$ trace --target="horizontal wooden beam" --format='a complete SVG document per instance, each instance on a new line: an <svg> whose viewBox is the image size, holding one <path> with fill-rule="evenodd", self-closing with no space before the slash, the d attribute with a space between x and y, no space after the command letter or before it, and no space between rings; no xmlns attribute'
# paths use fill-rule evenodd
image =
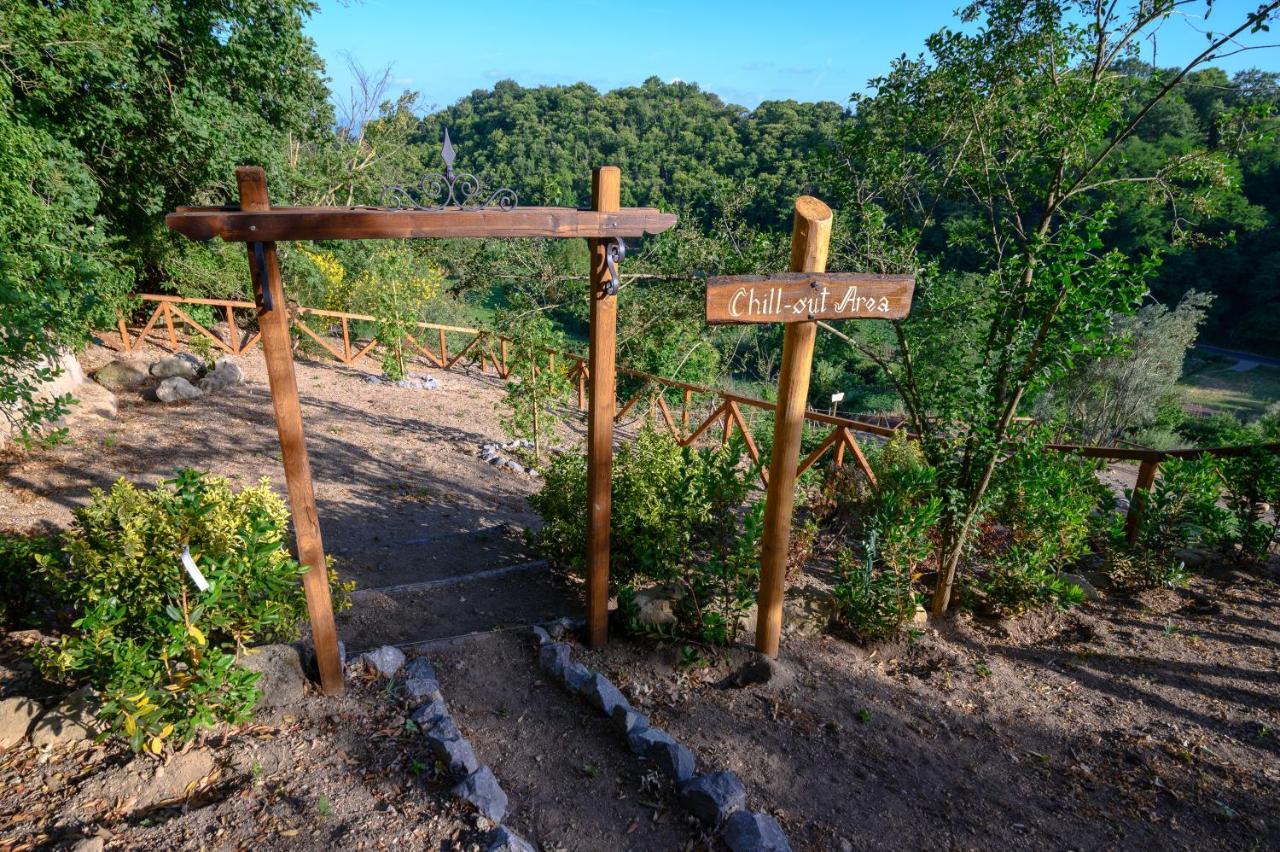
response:
<svg viewBox="0 0 1280 852"><path fill-rule="evenodd" d="M531 207L508 210L464 210L455 208L429 211L339 207L276 207L267 211L245 212L223 208L183 208L165 217L168 228L200 242L217 237L227 241L241 242L298 240L515 237L586 238L636 237L664 232L676 224L678 216L651 208L630 208L609 212L550 207Z"/></svg>

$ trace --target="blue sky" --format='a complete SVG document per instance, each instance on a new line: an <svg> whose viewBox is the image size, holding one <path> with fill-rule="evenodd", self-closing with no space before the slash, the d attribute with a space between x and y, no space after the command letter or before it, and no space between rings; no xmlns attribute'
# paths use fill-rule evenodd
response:
<svg viewBox="0 0 1280 852"><path fill-rule="evenodd" d="M886 72L893 57L921 52L926 35L956 21L952 13L962 0L903 0L899 2L812 0L802 5L754 0L616 3L599 0L493 0L441 3L410 0L321 0L321 7L307 27L327 65L336 97L342 97L351 86L348 55L370 72L392 66L393 94L408 88L421 93L423 107L446 107L477 88L488 88L503 78L529 87L585 81L603 91L636 84L651 76L695 82L729 101L751 107L766 99L831 100L843 103L870 78ZM1157 58L1169 65L1203 47L1203 19L1169 21L1161 35ZM1280 71L1280 49L1247 52L1221 63L1230 70L1254 66ZM1258 0L1217 0L1210 22L1223 27L1257 7Z"/></svg>

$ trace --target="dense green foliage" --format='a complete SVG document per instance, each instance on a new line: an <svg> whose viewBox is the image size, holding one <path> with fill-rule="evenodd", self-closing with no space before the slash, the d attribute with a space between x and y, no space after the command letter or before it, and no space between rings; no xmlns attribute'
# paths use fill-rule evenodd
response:
<svg viewBox="0 0 1280 852"><path fill-rule="evenodd" d="M678 588L675 612L681 632L718 645L733 639L739 616L755 597L762 508L740 511L750 489L752 472L741 465L741 449L736 445L710 450L682 447L666 434L646 429L633 441L618 447L614 461L610 548L610 592L625 598L637 588L668 582ZM546 471L543 488L528 500L542 518L543 528L531 534L533 545L555 565L581 575L586 554L586 458L581 454L567 453L557 456Z"/></svg>
<svg viewBox="0 0 1280 852"><path fill-rule="evenodd" d="M295 637L307 607L299 579L304 570L284 549L289 516L282 500L265 484L233 492L226 480L184 469L172 480L145 491L122 479L108 492L96 491L90 504L76 511L72 525L62 536L60 548L25 559L55 602L73 612L74 622L55 645L39 649L37 660L46 677L96 689L101 703L99 714L107 729L128 739L135 748L159 752L170 735L186 742L198 727L246 718L258 696L253 686L257 676L234 667L237 652L247 643L283 641ZM187 549L209 587L201 591L182 564ZM348 607L350 587L332 581L336 608Z"/></svg>

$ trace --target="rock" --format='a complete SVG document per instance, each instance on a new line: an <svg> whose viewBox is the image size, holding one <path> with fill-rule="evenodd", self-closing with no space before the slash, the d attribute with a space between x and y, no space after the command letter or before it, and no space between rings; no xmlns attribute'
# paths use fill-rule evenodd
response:
<svg viewBox="0 0 1280 852"><path fill-rule="evenodd" d="M929 612L921 605L917 604L916 608L913 614L912 623L917 627L926 627L929 622Z"/></svg>
<svg viewBox="0 0 1280 852"><path fill-rule="evenodd" d="M1195 571L1203 568L1209 563L1208 554L1201 550L1189 548L1178 548L1173 551L1173 560L1176 562L1181 562L1188 571Z"/></svg>
<svg viewBox="0 0 1280 852"><path fill-rule="evenodd" d="M244 375L240 366L229 357L222 357L216 362L214 368L199 384L200 389L206 393L213 393L229 387L244 383Z"/></svg>
<svg viewBox="0 0 1280 852"><path fill-rule="evenodd" d="M562 617L549 624L547 630L550 636L557 641L561 640L577 631L582 629L585 625L585 620L581 618Z"/></svg>
<svg viewBox="0 0 1280 852"><path fill-rule="evenodd" d="M549 633L545 629L540 626L535 625L531 627L531 635L537 640L539 647L547 644L551 642L551 638Z"/></svg>
<svg viewBox="0 0 1280 852"><path fill-rule="evenodd" d="M165 378L156 389L156 396L161 402L170 403L185 400L195 399L203 396L203 392L189 382L186 378L180 377Z"/></svg>
<svg viewBox="0 0 1280 852"><path fill-rule="evenodd" d="M92 738L96 731L96 722L94 718L94 701L91 691L86 688L69 694L56 706L41 717L30 730L31 744L38 748L56 748Z"/></svg>
<svg viewBox="0 0 1280 852"><path fill-rule="evenodd" d="M632 601L636 609L636 618L643 624L651 626L671 625L677 623L673 605L682 597L682 591L674 586L664 584L635 591Z"/></svg>
<svg viewBox="0 0 1280 852"><path fill-rule="evenodd" d="M564 667L562 674L562 681L565 687L571 692L578 694L582 692L588 680L592 675L592 671L582 664L575 662L568 662Z"/></svg>
<svg viewBox="0 0 1280 852"><path fill-rule="evenodd" d="M0 750L7 749L24 740L42 711L41 705L31 700L23 697L13 697L0 701Z"/></svg>
<svg viewBox="0 0 1280 852"><path fill-rule="evenodd" d="M534 846L522 837L503 826L499 826L493 840L487 848L487 852L537 852Z"/></svg>
<svg viewBox="0 0 1280 852"><path fill-rule="evenodd" d="M1059 574L1060 579L1073 585L1080 587L1084 594L1085 599L1091 601L1099 600L1101 596L1098 590L1083 575L1069 572L1063 572Z"/></svg>
<svg viewBox="0 0 1280 852"><path fill-rule="evenodd" d="M1090 570L1081 572L1081 575L1096 589L1102 590L1111 589L1113 585L1110 575L1101 570Z"/></svg>
<svg viewBox="0 0 1280 852"><path fill-rule="evenodd" d="M668 734L651 741L644 754L645 758L656 766L678 784L682 783L692 778L695 772L695 758L689 749L673 740Z"/></svg>
<svg viewBox="0 0 1280 852"><path fill-rule="evenodd" d="M612 718L616 710L629 707L629 703L615 685L600 673L596 672L589 676L579 691L582 696L593 706Z"/></svg>
<svg viewBox="0 0 1280 852"><path fill-rule="evenodd" d="M740 810L730 816L725 825L722 838L731 852L790 852L791 848L785 834L775 820L767 815Z"/></svg>
<svg viewBox="0 0 1280 852"><path fill-rule="evenodd" d="M362 654L359 659L366 667L386 678L392 678L399 672L404 665L406 660L404 653L398 648L388 645Z"/></svg>
<svg viewBox="0 0 1280 852"><path fill-rule="evenodd" d="M162 379L181 378L188 380L193 380L197 378L205 366L200 359L189 353L179 352L162 358L151 365L149 371L152 376Z"/></svg>
<svg viewBox="0 0 1280 852"><path fill-rule="evenodd" d="M745 664L741 668L726 679L725 685L741 687L760 684L769 684L774 687L785 686L793 680L793 676L786 666L776 659L761 654Z"/></svg>
<svg viewBox="0 0 1280 852"><path fill-rule="evenodd" d="M241 667L261 674L257 684L261 694L257 707L271 709L297 705L304 700L307 680L298 651L294 646L279 644L248 649L237 662Z"/></svg>
<svg viewBox="0 0 1280 852"><path fill-rule="evenodd" d="M828 629L835 611L835 600L829 593L811 588L792 591L784 601L783 625L786 630L804 636L818 636Z"/></svg>
<svg viewBox="0 0 1280 852"><path fill-rule="evenodd" d="M448 771L456 778L468 776L480 768L480 764L469 741L462 736L450 719L447 725L442 721L426 736L427 745L434 757L447 767Z"/></svg>
<svg viewBox="0 0 1280 852"><path fill-rule="evenodd" d="M735 812L743 809L746 804L746 789L736 774L726 771L720 771L693 778L681 787L680 796L686 808L703 822L713 826L717 826Z"/></svg>
<svg viewBox="0 0 1280 852"><path fill-rule="evenodd" d="M448 711L442 698L438 697L428 703L419 707L411 714L410 719L425 733L430 732L439 723L450 718Z"/></svg>
<svg viewBox="0 0 1280 852"><path fill-rule="evenodd" d="M450 791L453 795L474 805L481 814L495 823L500 823L505 816L508 800L492 772L487 766L482 766Z"/></svg>
<svg viewBox="0 0 1280 852"><path fill-rule="evenodd" d="M66 420L71 423L93 418L104 419L114 419L118 411L116 395L106 388L92 382L86 382L73 391L74 401L68 412Z"/></svg>
<svg viewBox="0 0 1280 852"><path fill-rule="evenodd" d="M538 654L539 664L543 671L557 678L562 678L566 667L569 663L569 646L561 642L554 642L540 646Z"/></svg>
<svg viewBox="0 0 1280 852"><path fill-rule="evenodd" d="M79 841L71 848L71 852L103 852L105 843L104 838L96 836L94 837L86 838Z"/></svg>
<svg viewBox="0 0 1280 852"><path fill-rule="evenodd" d="M147 382L148 376L145 366L137 363L121 359L117 359L108 363L95 372L92 377L96 383L106 389L117 393L135 390Z"/></svg>
<svg viewBox="0 0 1280 852"><path fill-rule="evenodd" d="M404 669L404 684L402 690L405 697L412 703L420 703L424 701L432 701L441 697L441 691L434 669L425 657L418 657L409 662Z"/></svg>
<svg viewBox="0 0 1280 852"><path fill-rule="evenodd" d="M620 705L614 708L611 718L614 726L622 735L627 736L636 730L648 728L648 717L628 706Z"/></svg>

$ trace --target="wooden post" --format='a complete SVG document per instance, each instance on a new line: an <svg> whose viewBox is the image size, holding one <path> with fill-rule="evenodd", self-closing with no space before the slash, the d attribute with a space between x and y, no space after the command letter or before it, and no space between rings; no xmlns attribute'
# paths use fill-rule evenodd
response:
<svg viewBox="0 0 1280 852"><path fill-rule="evenodd" d="M171 306L169 302L163 302L162 305L169 338L171 351L175 353L178 351L178 346L175 327L172 314Z"/></svg>
<svg viewBox="0 0 1280 852"><path fill-rule="evenodd" d="M786 323L776 409L771 462L769 472L763 535L756 643L756 649L772 658L778 653L782 621L786 566L797 476L797 465L803 427L817 325L816 321ZM793 272L825 272L833 218L830 208L818 199L803 195L796 201L790 267Z"/></svg>
<svg viewBox="0 0 1280 852"><path fill-rule="evenodd" d="M590 312L588 373L590 377L587 444L588 458L587 488L588 492L587 545L587 630L589 647L600 648L607 640L613 422L615 409L616 295L608 295L607 288L611 280L606 258L607 240L590 239ZM620 170L612 165L592 170L592 210L609 212L620 210Z"/></svg>
<svg viewBox="0 0 1280 852"><path fill-rule="evenodd" d="M343 691L343 677L324 553L305 441L293 359L288 315L276 252L275 243L263 243L265 270L258 269L253 243L248 244L249 262L257 301L260 307L259 324L282 455L300 563L309 568L303 579L322 689L328 695ZM243 167L236 170L241 209L247 211L265 211L270 208L264 171L257 167ZM268 293L262 292L262 277L265 272Z"/></svg>
<svg viewBox="0 0 1280 852"><path fill-rule="evenodd" d="M230 304L226 304L225 310L228 326L228 340L232 354L237 356L241 354L239 337L234 312L234 306Z"/></svg>
<svg viewBox="0 0 1280 852"><path fill-rule="evenodd" d="M118 330L121 338L123 351L127 354L131 354L131 342L124 316L120 315L118 322Z"/></svg>
<svg viewBox="0 0 1280 852"><path fill-rule="evenodd" d="M1146 459L1141 462L1126 517L1125 528L1127 542L1131 546L1135 544L1139 534L1142 517L1149 494L1153 486L1156 474L1160 463L1158 459Z"/></svg>

